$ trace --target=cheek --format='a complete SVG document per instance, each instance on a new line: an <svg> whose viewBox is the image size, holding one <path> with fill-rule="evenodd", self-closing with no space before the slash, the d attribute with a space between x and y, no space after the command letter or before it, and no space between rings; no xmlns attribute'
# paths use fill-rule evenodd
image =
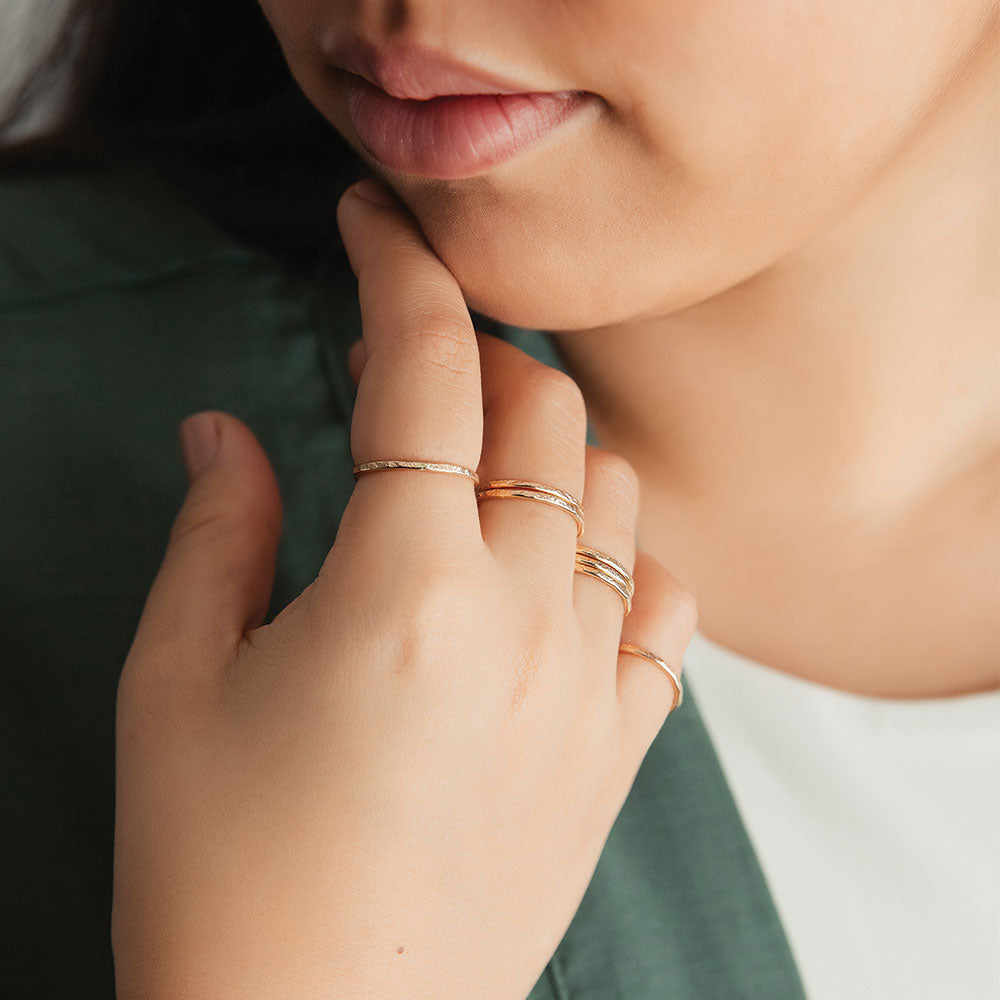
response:
<svg viewBox="0 0 1000 1000"><path fill-rule="evenodd" d="M748 6L744 0L545 0L547 20L525 0L505 8L511 32L525 24L550 25L525 34L535 58L607 100L602 113L566 139L465 182L429 182L399 175L385 177L415 213L431 245L457 278L472 308L516 326L554 330L592 327L679 310L738 283L800 246L843 211L921 123L959 65L983 19L978 9L931 0L890 0L873 6L869 0L821 0L805 5L793 0ZM324 64L317 35L329 14L325 0L264 0L264 5L302 90L344 135L351 135L345 104Z"/></svg>
<svg viewBox="0 0 1000 1000"><path fill-rule="evenodd" d="M662 164L645 158L637 139L603 115L563 144L519 161L509 169L447 187L394 181L398 190L417 218L430 244L457 278L471 308L516 326L547 329L587 328L660 310L686 294L682 289L700 269L671 220L670 207L663 195Z"/></svg>
<svg viewBox="0 0 1000 1000"><path fill-rule="evenodd" d="M404 191L441 258L453 270L474 308L518 326L575 330L680 310L737 284L797 250L844 218L923 128L981 44L985 19L978 5L943 7L932 0L881 6L847 0L836 7L773 4L764 12L729 3L691 5L697 16L665 33L648 30L625 40L633 59L620 60L606 95L611 107L580 143L565 147L551 162L523 163L515 184L483 184L464 193ZM604 34L606 52L624 50L610 22Z"/></svg>
<svg viewBox="0 0 1000 1000"><path fill-rule="evenodd" d="M576 0L558 6L553 29L530 35L539 59L607 99L603 111L572 138L479 177L454 184L390 175L385 177L412 209L434 249L454 273L473 308L517 326L557 329L583 328L673 310L717 290L745 266L747 225L731 220L726 197L745 207L753 173L748 168L762 131L750 113L761 109L742 80L748 72L726 49L734 28L725 22L732 13L700 4L662 4L662 0ZM352 136L344 97L321 55L321 40L331 16L321 0L263 0L263 6L301 89L343 135ZM539 24L539 13L507 8L514 22ZM742 107L733 108L733 91L742 95Z"/></svg>

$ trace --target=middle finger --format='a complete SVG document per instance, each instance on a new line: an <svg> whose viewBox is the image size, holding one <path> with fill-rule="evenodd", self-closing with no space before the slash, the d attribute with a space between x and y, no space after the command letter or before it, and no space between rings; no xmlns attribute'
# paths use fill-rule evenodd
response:
<svg viewBox="0 0 1000 1000"><path fill-rule="evenodd" d="M523 480L557 488L582 501L585 478L587 415L581 391L568 375L537 360L506 341L483 333L479 337L483 389L484 429L482 458L478 469L481 488L492 479ZM550 504L522 498L481 498L478 511L484 540L495 553L513 563L527 561L538 570L549 566L569 583L578 526L571 513Z"/></svg>

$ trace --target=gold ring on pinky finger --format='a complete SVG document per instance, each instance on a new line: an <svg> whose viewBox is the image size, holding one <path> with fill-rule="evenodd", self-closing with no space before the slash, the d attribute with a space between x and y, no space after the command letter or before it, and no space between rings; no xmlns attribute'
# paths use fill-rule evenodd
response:
<svg viewBox="0 0 1000 1000"><path fill-rule="evenodd" d="M400 460L379 460L355 465L353 469L354 478L357 479L361 473L389 469L405 468L462 475L472 479L476 486L479 482L479 478L476 472L466 467L448 463Z"/></svg>
<svg viewBox="0 0 1000 1000"><path fill-rule="evenodd" d="M641 648L630 643L622 642L619 647L620 652L632 653L644 657L658 666L670 679L674 687L675 697L670 709L671 712L683 704L683 687L678 673L661 658L650 651Z"/></svg>
<svg viewBox="0 0 1000 1000"><path fill-rule="evenodd" d="M634 594L634 581L631 575L623 565L607 554L588 547L577 546L574 571L602 580L618 592L623 602L625 617L630 613Z"/></svg>
<svg viewBox="0 0 1000 1000"><path fill-rule="evenodd" d="M579 501L568 492L543 484L518 480L498 479L490 481L476 490L477 501L483 499L513 497L530 499L551 504L570 513L577 524L577 537L581 536L584 530L583 509Z"/></svg>

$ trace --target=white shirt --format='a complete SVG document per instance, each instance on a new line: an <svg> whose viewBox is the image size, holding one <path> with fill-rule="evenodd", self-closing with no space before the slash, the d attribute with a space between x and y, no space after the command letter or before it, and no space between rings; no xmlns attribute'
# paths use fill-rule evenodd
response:
<svg viewBox="0 0 1000 1000"><path fill-rule="evenodd" d="M810 1000L999 1000L1000 986L1000 691L940 699L893 700L855 695L797 678L739 656L697 633L684 658L684 680L694 695L769 885Z"/></svg>

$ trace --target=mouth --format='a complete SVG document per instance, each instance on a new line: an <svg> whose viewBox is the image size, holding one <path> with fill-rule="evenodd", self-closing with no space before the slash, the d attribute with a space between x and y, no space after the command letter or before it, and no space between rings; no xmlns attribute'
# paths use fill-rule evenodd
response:
<svg viewBox="0 0 1000 1000"><path fill-rule="evenodd" d="M587 91L538 87L540 72L533 72L534 81L501 74L433 47L414 42L381 46L355 33L329 39L324 49L327 60L346 80L347 110L359 143L376 163L398 173L441 179L458 179L477 175L537 145L599 99Z"/></svg>
<svg viewBox="0 0 1000 1000"><path fill-rule="evenodd" d="M455 179L476 175L539 144L592 104L596 96L584 91L447 94L422 100L394 97L357 74L348 74L347 106L350 118L360 143L376 161L394 171L440 179Z"/></svg>

